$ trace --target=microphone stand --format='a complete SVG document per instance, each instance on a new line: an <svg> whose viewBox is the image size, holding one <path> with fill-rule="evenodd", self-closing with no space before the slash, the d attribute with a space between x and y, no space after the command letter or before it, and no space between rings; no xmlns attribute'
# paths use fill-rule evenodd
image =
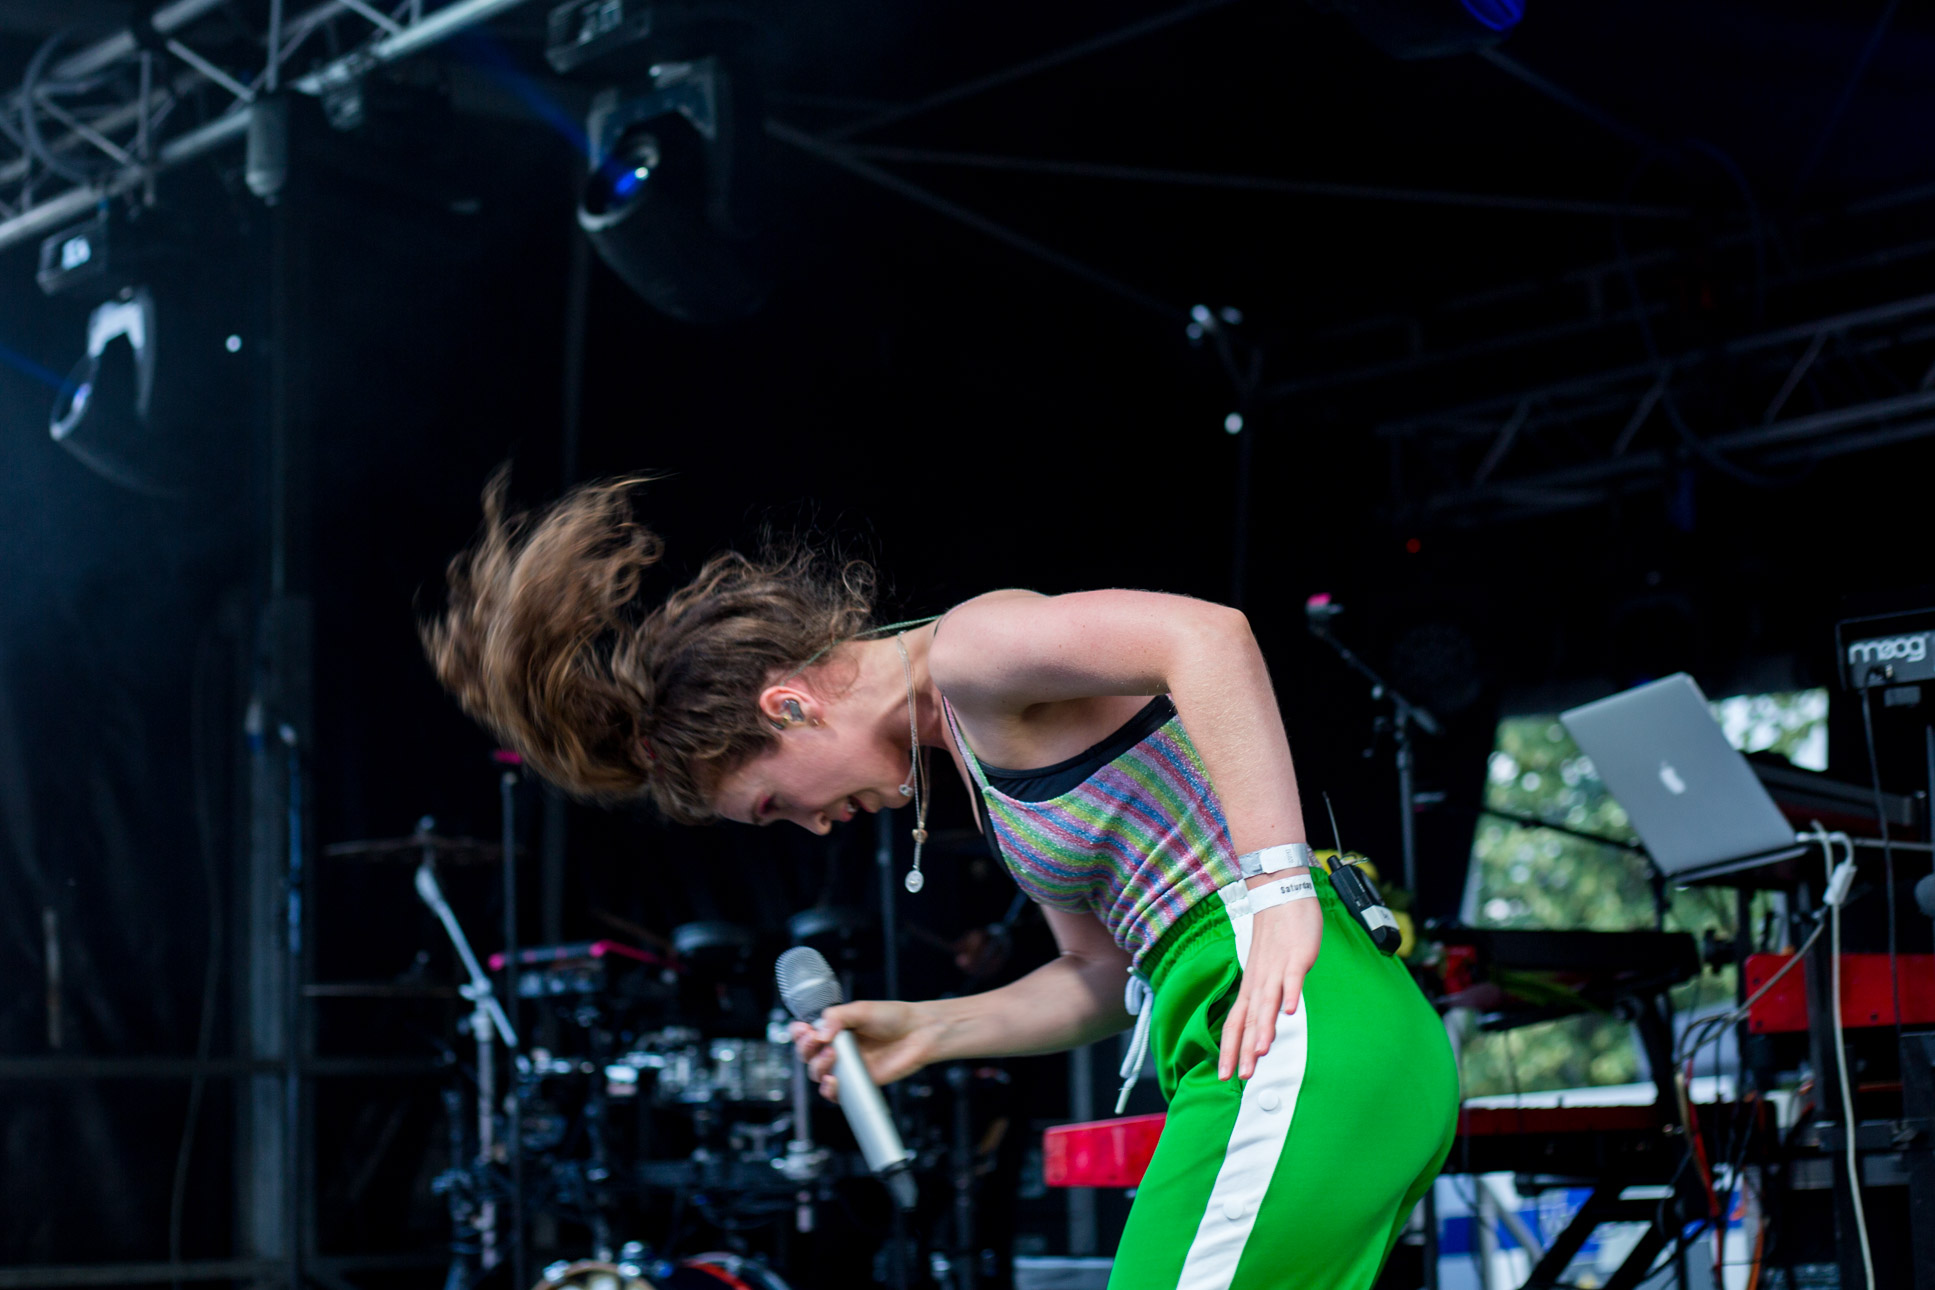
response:
<svg viewBox="0 0 1935 1290"><path fill-rule="evenodd" d="M1442 728L1436 717L1427 709L1411 701L1328 630L1327 619L1335 610L1328 613L1311 612L1308 621L1309 632L1328 646L1348 668L1370 683L1372 701L1392 703L1393 712L1389 720L1395 743L1401 818L1401 855L1405 887L1415 895L1417 888L1416 862L1414 758L1412 744L1414 726L1430 736L1440 735Z"/></svg>
<svg viewBox="0 0 1935 1290"><path fill-rule="evenodd" d="M433 845L426 841L415 879L416 891L443 925L469 978L459 993L474 1005L468 1023L477 1044L477 1163L483 1170L488 1168L495 1152L495 1042L500 1036L508 1052L515 1052L519 1046L516 1034L462 928L442 892L436 876ZM496 1202L485 1193L472 1224L479 1235L479 1271L488 1272L498 1266Z"/></svg>
<svg viewBox="0 0 1935 1290"><path fill-rule="evenodd" d="M519 775L507 767L500 777L501 829L504 940L504 981L509 1013L516 1013L520 1003L518 915L517 824L516 810ZM506 1142L510 1179L510 1267L514 1290L519 1290L531 1283L527 1265L523 1143L523 1103L524 1081L515 1059L507 1070L509 1084L506 1101Z"/></svg>
<svg viewBox="0 0 1935 1290"><path fill-rule="evenodd" d="M884 937L884 985L888 999L900 999L899 962L899 920L895 876L896 860L891 812L877 812L875 857L879 883L882 928ZM891 1253L887 1265L888 1283L896 1290L907 1290L910 1274L906 1216L896 1204L891 1210L889 1239ZM904 1114L903 1085L897 1081L885 1090L896 1124Z"/></svg>
<svg viewBox="0 0 1935 1290"><path fill-rule="evenodd" d="M1394 711L1389 719L1395 742L1401 829L1401 853L1404 884L1415 900L1417 894L1414 759L1411 730L1414 725L1432 737L1441 734L1442 726L1428 709L1412 702L1329 631L1328 622L1340 609L1336 606L1307 604L1306 619L1309 632L1328 646L1346 667L1370 683L1373 702L1389 701ZM1424 1284L1427 1290L1437 1290L1439 1249L1435 1185L1426 1191L1420 1202L1424 1237L1422 1253ZM1480 1267L1489 1268L1489 1258Z"/></svg>

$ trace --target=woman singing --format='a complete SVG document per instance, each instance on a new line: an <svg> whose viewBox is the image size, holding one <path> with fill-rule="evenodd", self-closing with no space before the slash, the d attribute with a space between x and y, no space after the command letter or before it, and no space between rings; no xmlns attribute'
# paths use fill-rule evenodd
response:
<svg viewBox="0 0 1935 1290"><path fill-rule="evenodd" d="M1020 981L974 996L929 1002L859 1001L829 1009L820 1029L794 1032L826 1096L833 1096L831 1033L851 1030L877 1082L897 1081L931 1063L1068 1050L1135 1025L1168 1101L1168 1120L1116 1253L1111 1290L1369 1286L1449 1149L1458 1105L1455 1068L1441 1024L1402 966L1380 954L1312 865L1290 752L1262 654L1240 612L1188 598L1119 589L1048 597L1020 590L990 591L922 624L873 627L870 571L800 552L768 559L721 554L660 605L642 603L639 581L663 548L632 516L633 480L585 486L533 517L506 516L501 481L488 490L482 536L451 564L449 606L423 633L439 677L469 711L561 788L598 800L648 796L674 821L789 822L820 834L860 813L914 806L916 848L907 886L918 892L931 750L941 750L974 800L983 829L1022 889L1042 906L1061 953Z"/></svg>

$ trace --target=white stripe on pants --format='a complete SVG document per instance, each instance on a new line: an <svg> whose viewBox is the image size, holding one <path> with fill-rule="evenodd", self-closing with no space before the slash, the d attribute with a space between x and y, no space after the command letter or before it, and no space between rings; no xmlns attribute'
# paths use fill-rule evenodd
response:
<svg viewBox="0 0 1935 1290"><path fill-rule="evenodd" d="M1294 1014L1279 1014L1271 1049L1257 1062L1253 1076L1245 1085L1236 1121L1205 1211L1184 1262L1178 1290L1226 1290L1231 1285L1259 1207L1274 1174L1292 1122L1305 1073L1308 1051L1308 1007L1302 1000ZM1245 883L1235 882L1218 891L1232 925L1239 965L1247 967L1251 940L1251 920Z"/></svg>

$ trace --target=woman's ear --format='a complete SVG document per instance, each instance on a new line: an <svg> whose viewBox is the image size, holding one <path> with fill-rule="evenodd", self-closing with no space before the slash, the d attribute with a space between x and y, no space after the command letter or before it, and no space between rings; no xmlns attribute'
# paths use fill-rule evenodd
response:
<svg viewBox="0 0 1935 1290"><path fill-rule="evenodd" d="M820 726L822 722L821 704L811 693L797 686L782 683L769 686L760 693L759 708L762 715L775 729L780 731L799 726Z"/></svg>

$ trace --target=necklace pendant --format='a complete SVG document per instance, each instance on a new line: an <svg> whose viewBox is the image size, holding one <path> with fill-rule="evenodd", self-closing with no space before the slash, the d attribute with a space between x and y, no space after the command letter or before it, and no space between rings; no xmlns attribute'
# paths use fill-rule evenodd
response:
<svg viewBox="0 0 1935 1290"><path fill-rule="evenodd" d="M904 886L909 893L918 893L924 887L924 875L918 870L910 870L904 877Z"/></svg>

